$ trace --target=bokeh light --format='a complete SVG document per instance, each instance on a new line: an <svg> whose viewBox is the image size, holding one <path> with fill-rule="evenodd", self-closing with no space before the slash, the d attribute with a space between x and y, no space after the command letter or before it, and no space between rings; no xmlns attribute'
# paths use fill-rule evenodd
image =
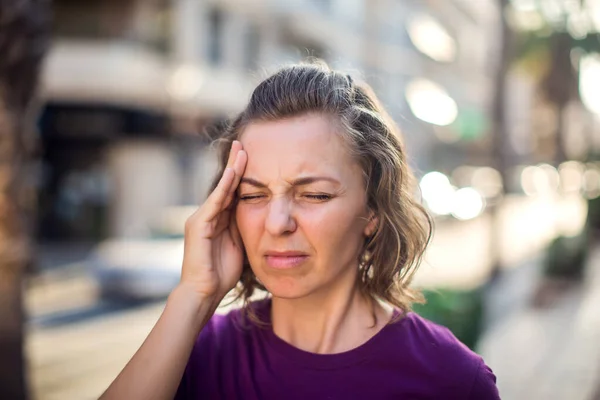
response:
<svg viewBox="0 0 600 400"><path fill-rule="evenodd" d="M473 188L469 187L465 187L457 190L453 195L452 215L458 219L463 220L467 220L472 219L480 215L483 211L485 207L485 203L483 198L479 192Z"/></svg>

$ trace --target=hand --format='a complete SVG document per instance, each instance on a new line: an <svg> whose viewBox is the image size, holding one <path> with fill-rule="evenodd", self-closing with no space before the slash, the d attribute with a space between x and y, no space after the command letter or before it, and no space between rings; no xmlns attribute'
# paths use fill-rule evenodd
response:
<svg viewBox="0 0 600 400"><path fill-rule="evenodd" d="M189 288L203 298L210 298L219 301L235 286L241 276L243 260L243 246L239 232L235 223L235 216L232 206L235 193L246 166L247 160L247 155L239 141L233 141L226 168L217 186L204 203L186 222L185 229L185 242L181 281L180 285Z"/></svg>

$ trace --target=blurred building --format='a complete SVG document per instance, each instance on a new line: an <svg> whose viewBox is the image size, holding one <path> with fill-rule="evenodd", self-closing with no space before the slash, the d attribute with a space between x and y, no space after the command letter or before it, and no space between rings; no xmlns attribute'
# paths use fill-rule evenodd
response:
<svg viewBox="0 0 600 400"><path fill-rule="evenodd" d="M501 15L495 1L450 0L446 1L417 1L389 2L389 6L383 5L381 12L385 16L386 9L392 5L398 8L396 21L392 21L398 30L406 32L400 45L403 51L390 61L384 57L390 52L382 49L380 66L385 69L380 75L377 89L399 123L406 137L413 164L421 172L439 170L448 174L457 167L465 164L484 165L489 162L489 142L492 128L490 119L494 96L494 82L499 56L499 34ZM391 86L387 83L396 80L396 86Z"/></svg>
<svg viewBox="0 0 600 400"><path fill-rule="evenodd" d="M468 162L478 163L485 154L497 46L496 41L500 15L493 0L457 0L435 1L403 0L108 0L54 0L54 42L43 73L44 112L40 122L44 153L40 209L40 235L42 240L99 239L106 236L137 236L149 234L148 222L166 206L200 201L214 167L202 141L194 135L204 123L230 115L243 107L254 85L274 67L311 56L323 58L332 66L346 69L369 82L404 132L413 164L420 170L449 169Z"/></svg>

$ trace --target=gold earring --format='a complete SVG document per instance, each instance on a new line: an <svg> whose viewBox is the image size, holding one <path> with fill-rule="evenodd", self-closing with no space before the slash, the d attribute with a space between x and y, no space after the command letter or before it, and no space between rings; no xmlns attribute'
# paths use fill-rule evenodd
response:
<svg viewBox="0 0 600 400"><path fill-rule="evenodd" d="M365 250L360 256L359 268L363 270L370 267L371 262L372 257L373 259L373 252L372 254L370 250Z"/></svg>
<svg viewBox="0 0 600 400"><path fill-rule="evenodd" d="M359 269L361 272L361 277L364 284L368 280L373 278L374 274L374 267L372 262L373 254L370 250L364 250L360 258Z"/></svg>
<svg viewBox="0 0 600 400"><path fill-rule="evenodd" d="M372 252L368 250L364 250L361 256L361 266L367 266L370 262L372 258Z"/></svg>

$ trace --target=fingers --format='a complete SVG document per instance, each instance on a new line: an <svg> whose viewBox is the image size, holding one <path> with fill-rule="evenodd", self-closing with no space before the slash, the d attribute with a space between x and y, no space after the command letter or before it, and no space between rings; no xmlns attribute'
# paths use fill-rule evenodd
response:
<svg viewBox="0 0 600 400"><path fill-rule="evenodd" d="M235 174L232 168L226 168L217 186L209 196L200 210L199 210L203 220L208 221L214 218L222 209L229 192L230 187L234 180Z"/></svg>
<svg viewBox="0 0 600 400"><path fill-rule="evenodd" d="M230 205L238 185L244 172L247 160L247 155L239 141L233 141L232 146L228 160L227 166L214 191L210 194L202 208L201 214L203 220L208 221L212 220L218 213L222 211Z"/></svg>
<svg viewBox="0 0 600 400"><path fill-rule="evenodd" d="M243 175L247 162L247 154L243 149L237 152L237 156L233 165L233 169L235 173L235 177L233 183L230 188L226 199L224 205L225 208L230 206L235 196L235 193L239 185L241 179Z"/></svg>
<svg viewBox="0 0 600 400"><path fill-rule="evenodd" d="M231 148L229 154L228 161L226 165L226 169L227 168L233 167L234 164L238 153L242 148L241 142L234 140L232 143Z"/></svg>

